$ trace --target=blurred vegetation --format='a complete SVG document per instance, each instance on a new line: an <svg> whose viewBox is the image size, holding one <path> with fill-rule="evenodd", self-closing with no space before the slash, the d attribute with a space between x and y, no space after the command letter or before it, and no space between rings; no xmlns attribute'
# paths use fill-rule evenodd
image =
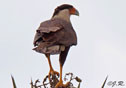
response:
<svg viewBox="0 0 126 88"><path fill-rule="evenodd" d="M48 76L48 74L43 80L42 82L38 81L40 80L38 79L33 82L32 78L30 84L31 88L55 88L56 85L59 81L59 77L56 75L51 75L50 80L49 82ZM67 82L69 82L69 85L65 88L80 88L80 85L82 81L79 77L73 75L73 73L66 73L63 81L66 83ZM16 85L15 81L13 77L14 76L11 76L13 85L13 88L17 88ZM108 76L107 76L104 82L100 88L104 88L107 80ZM63 88L62 86L61 88Z"/></svg>
<svg viewBox="0 0 126 88"><path fill-rule="evenodd" d="M50 80L49 82L48 76L48 74L43 80L42 82L38 81L40 80L38 79L33 82L32 78L31 81L30 85L31 87L32 88L55 88L56 85L59 81L59 77L56 75L52 75L50 76ZM79 77L73 75L73 73L66 73L63 81L65 82L69 82L69 85L65 88L80 88L80 85L82 81ZM16 85L15 81L13 77L14 76L11 76L13 85L13 88L17 88ZM78 86L73 85L75 84ZM61 88L63 88L62 86Z"/></svg>
<svg viewBox="0 0 126 88"><path fill-rule="evenodd" d="M33 81L31 80L31 88L55 88L56 85L60 81L58 80L58 76L55 75L53 75L50 77L50 81L48 80L48 75L44 78L43 82L41 84L39 84L40 82L39 80L36 80L33 84ZM81 79L76 76L73 75L73 73L66 73L65 77L64 77L64 82L69 82L69 85L66 88L80 88ZM78 83L78 86L77 87L74 86L73 81L75 82L76 81ZM38 84L39 84L39 85ZM62 87L61 88L62 88Z"/></svg>

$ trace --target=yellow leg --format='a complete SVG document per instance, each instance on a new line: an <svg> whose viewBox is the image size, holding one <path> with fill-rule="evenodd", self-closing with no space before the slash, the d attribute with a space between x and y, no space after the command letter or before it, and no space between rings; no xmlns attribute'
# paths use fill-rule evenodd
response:
<svg viewBox="0 0 126 88"><path fill-rule="evenodd" d="M66 88L69 84L69 82L65 84L63 84L62 77L62 65L60 63L60 79L58 83L56 84L55 88L57 88L61 87Z"/></svg>
<svg viewBox="0 0 126 88"><path fill-rule="evenodd" d="M53 75L57 74L55 75L59 76L59 73L58 72L53 70L53 68L51 64L50 58L50 54L45 54L48 60L49 65L50 69L48 76L48 77L50 81L50 76Z"/></svg>

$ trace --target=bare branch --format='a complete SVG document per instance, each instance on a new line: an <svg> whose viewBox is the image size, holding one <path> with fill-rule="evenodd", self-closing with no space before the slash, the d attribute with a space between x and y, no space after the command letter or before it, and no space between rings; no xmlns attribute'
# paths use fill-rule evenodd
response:
<svg viewBox="0 0 126 88"><path fill-rule="evenodd" d="M15 81L12 75L11 76L12 81L13 85L13 88L17 88L16 85Z"/></svg>
<svg viewBox="0 0 126 88"><path fill-rule="evenodd" d="M108 78L108 76L107 76L101 88L105 88L104 87Z"/></svg>
<svg viewBox="0 0 126 88"><path fill-rule="evenodd" d="M49 82L48 76L48 74L43 80L42 84L38 85L39 82L41 82L37 79L34 84L31 80L31 88L55 88L56 85L59 81L58 77L59 79L59 77L55 75L51 75L50 80ZM78 77L73 75L73 73L66 73L65 77L64 78L64 82L69 82L69 85L65 88L76 88L80 88L80 84L82 80ZM72 82L74 79L77 83L78 81L78 86L76 87L74 85ZM68 81L68 79L69 79L69 80ZM61 88L62 88L62 87L61 86Z"/></svg>

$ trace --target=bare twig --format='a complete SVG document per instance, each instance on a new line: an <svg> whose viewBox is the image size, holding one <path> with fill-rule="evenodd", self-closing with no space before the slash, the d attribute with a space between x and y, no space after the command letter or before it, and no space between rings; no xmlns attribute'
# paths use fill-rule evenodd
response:
<svg viewBox="0 0 126 88"><path fill-rule="evenodd" d="M107 80L108 78L108 76L107 76L101 88L104 88Z"/></svg>
<svg viewBox="0 0 126 88"><path fill-rule="evenodd" d="M55 88L56 84L60 81L58 79L59 77L55 75L51 75L50 80L48 80L48 74L43 80L42 84L41 85L37 85L37 83L41 82L37 79L34 84L31 80L31 88L49 88L47 87L51 88ZM70 82L69 83L69 84L67 88L80 88L81 79L78 77L73 75L73 73L66 73L65 78L64 76L64 81ZM77 87L74 87L74 84L71 82L74 80L79 83ZM69 79L69 80L68 81L68 79Z"/></svg>
<svg viewBox="0 0 126 88"><path fill-rule="evenodd" d="M13 85L13 88L17 88L16 85L15 81L12 75L11 76L12 81Z"/></svg>

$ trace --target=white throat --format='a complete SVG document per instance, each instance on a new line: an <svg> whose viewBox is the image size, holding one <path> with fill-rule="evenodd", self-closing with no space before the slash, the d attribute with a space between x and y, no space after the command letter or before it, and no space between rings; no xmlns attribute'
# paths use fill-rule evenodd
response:
<svg viewBox="0 0 126 88"><path fill-rule="evenodd" d="M58 14L53 17L54 18L60 18L68 22L70 22L70 14L68 9L67 9L60 11Z"/></svg>

